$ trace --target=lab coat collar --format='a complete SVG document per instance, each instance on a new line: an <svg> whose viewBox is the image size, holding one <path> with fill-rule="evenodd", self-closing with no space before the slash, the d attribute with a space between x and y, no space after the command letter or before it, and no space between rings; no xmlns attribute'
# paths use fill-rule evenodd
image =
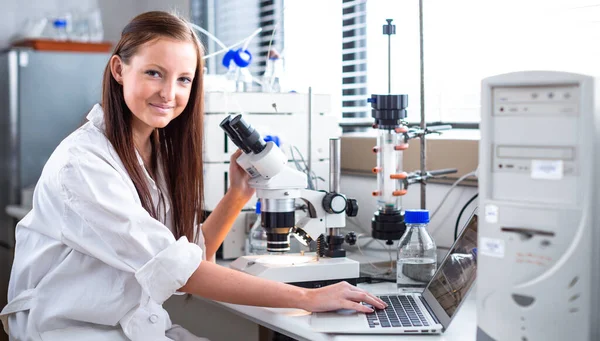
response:
<svg viewBox="0 0 600 341"><path fill-rule="evenodd" d="M155 205L158 201L158 192L159 190L163 191L163 195L167 195L165 202L165 210L168 212L170 208L168 193L166 193L166 182L164 178L164 172L161 161L158 164L158 173L160 189L156 182L150 175L145 167L143 160L136 148L135 151L137 160L143 171L147 181L151 188L151 194ZM100 104L95 104L86 117L92 124L103 132L105 132L104 112Z"/></svg>
<svg viewBox="0 0 600 341"><path fill-rule="evenodd" d="M92 124L102 131L104 132L105 130L104 113L102 108L100 104L95 104L86 117L88 121L92 122Z"/></svg>

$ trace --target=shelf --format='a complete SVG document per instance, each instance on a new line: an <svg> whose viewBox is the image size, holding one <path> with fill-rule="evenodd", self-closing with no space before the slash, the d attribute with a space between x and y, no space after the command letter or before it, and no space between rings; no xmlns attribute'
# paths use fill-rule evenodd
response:
<svg viewBox="0 0 600 341"><path fill-rule="evenodd" d="M45 39L27 39L14 42L12 45L16 47L29 47L41 51L54 51L77 52L103 53L111 51L112 45L110 42L90 43L67 41L60 41Z"/></svg>

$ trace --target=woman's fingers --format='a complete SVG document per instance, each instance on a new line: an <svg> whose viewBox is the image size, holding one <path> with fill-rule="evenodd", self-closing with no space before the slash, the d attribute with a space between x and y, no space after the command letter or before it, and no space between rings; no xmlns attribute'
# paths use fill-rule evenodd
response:
<svg viewBox="0 0 600 341"><path fill-rule="evenodd" d="M374 310L371 308L362 304L347 300L343 302L342 307L344 309L350 309L365 313L372 313Z"/></svg>
<svg viewBox="0 0 600 341"><path fill-rule="evenodd" d="M385 307L387 307L387 303L386 303L382 300L376 296L365 291L364 290L354 286L353 287L352 285L351 290L357 292L361 292L365 293L371 297L373 299L380 303Z"/></svg>
<svg viewBox="0 0 600 341"><path fill-rule="evenodd" d="M236 152L234 152L230 158L231 163L232 162L235 162L240 155L242 154L242 150L241 149L237 149Z"/></svg>
<svg viewBox="0 0 600 341"><path fill-rule="evenodd" d="M366 292L352 291L350 291L347 297L351 300L357 302L363 302L371 305L379 309L383 309L387 306L384 302L370 294Z"/></svg>

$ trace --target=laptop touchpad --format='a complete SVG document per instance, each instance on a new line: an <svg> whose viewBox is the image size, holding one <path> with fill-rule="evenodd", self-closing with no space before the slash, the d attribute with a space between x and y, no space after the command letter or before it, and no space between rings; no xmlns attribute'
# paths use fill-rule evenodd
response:
<svg viewBox="0 0 600 341"><path fill-rule="evenodd" d="M334 325L339 322L343 322L344 325L363 322L363 324L366 320L364 313L358 313L354 310L346 309L343 309L332 312L322 313L312 313L311 323L315 327L315 323L320 326Z"/></svg>

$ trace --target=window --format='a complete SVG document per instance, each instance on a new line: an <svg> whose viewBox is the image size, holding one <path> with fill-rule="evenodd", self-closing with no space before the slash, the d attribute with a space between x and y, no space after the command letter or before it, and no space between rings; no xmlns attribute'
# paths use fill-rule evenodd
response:
<svg viewBox="0 0 600 341"><path fill-rule="evenodd" d="M311 86L314 93L331 95L332 113L341 116L342 90L342 64L341 60L342 50L342 0L284 0L284 36L285 46L284 55L286 79L286 87L305 94Z"/></svg>
<svg viewBox="0 0 600 341"><path fill-rule="evenodd" d="M467 0L429 0L424 2L425 109L427 122L479 122L480 96L480 85L483 78L503 73L526 70L553 70L598 75L600 70L597 60L600 55L600 46L595 43L600 37L600 0L515 0L489 1ZM387 92L387 38L381 34L381 27L387 18L393 18L396 25L396 35L392 37L392 93L409 93L408 121L416 122L420 120L419 95L419 46L418 1L395 1L367 0L367 32L369 53L367 68L368 93Z"/></svg>
<svg viewBox="0 0 600 341"><path fill-rule="evenodd" d="M366 10L367 0L356 0L352 1L343 1L342 6L342 56L341 60L342 76L342 108L343 132L356 131L358 129L348 124L364 122L369 126L372 121L370 113L370 107L367 102L367 72L368 68L367 63L367 14Z"/></svg>
<svg viewBox="0 0 600 341"><path fill-rule="evenodd" d="M264 0L192 1L192 6L196 1L213 3L217 36L228 42L237 41L250 33L261 24L266 29L252 48L265 55L273 24L277 28L274 42L281 52L285 40L284 56L288 88L305 93L310 85L314 92L331 94L334 112L338 112L344 123L361 122L365 126L372 124L371 111L365 100L372 94L388 93L388 37L382 34L382 27L389 18L396 27L396 34L391 37L391 73L392 93L409 95L408 122L420 122L419 1L359 0ZM480 84L483 78L503 73L524 70L555 70L600 75L600 65L596 61L600 55L600 45L595 43L600 37L600 0L499 0L491 1L469 0L428 0L424 2L424 58L425 108L427 121L477 124L479 120Z"/></svg>
<svg viewBox="0 0 600 341"><path fill-rule="evenodd" d="M271 48L283 51L283 0L230 0L226 1L210 0L191 0L191 20L206 29L213 34L226 45L229 46L247 37L260 27L264 28L259 35L252 40L248 48L256 61L250 65L250 72L256 76L262 75L265 68L267 51L272 37ZM209 73L225 73L226 69L221 64L222 56L207 61ZM201 38L209 53L222 49L216 43L201 34Z"/></svg>

